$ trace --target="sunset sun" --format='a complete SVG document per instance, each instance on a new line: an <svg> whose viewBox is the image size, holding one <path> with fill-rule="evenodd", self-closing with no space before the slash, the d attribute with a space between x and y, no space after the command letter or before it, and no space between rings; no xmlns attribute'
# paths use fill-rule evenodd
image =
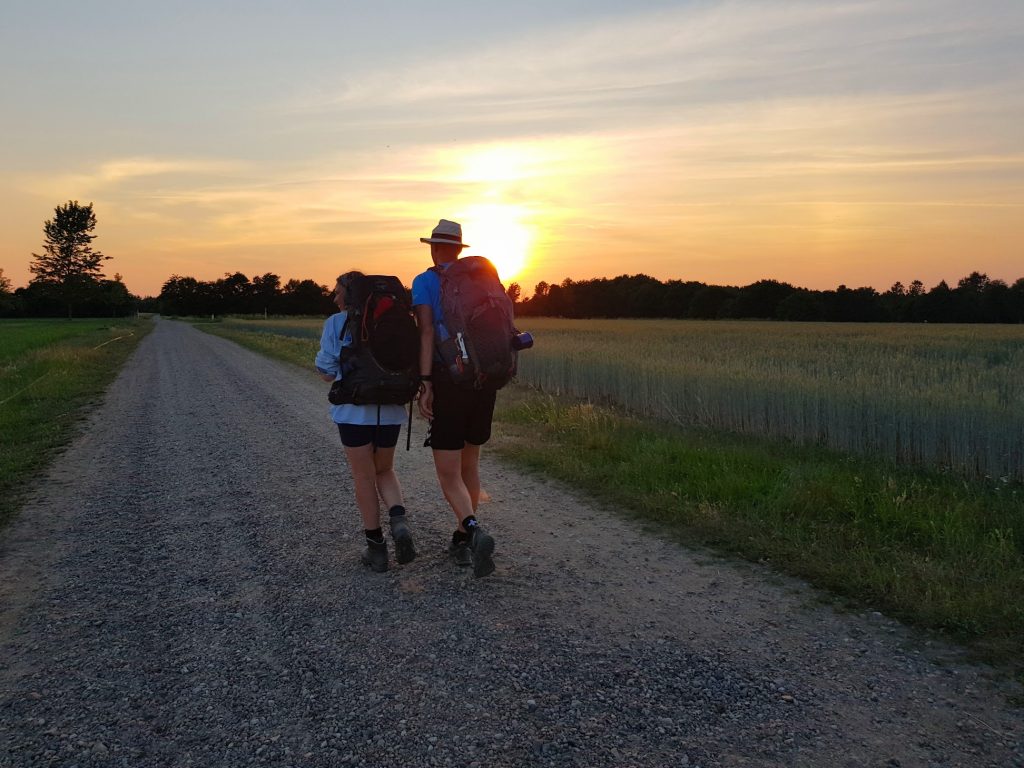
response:
<svg viewBox="0 0 1024 768"><path fill-rule="evenodd" d="M485 256L494 263L502 280L506 285L515 279L528 263L530 247L533 238L531 230L522 222L526 212L518 206L499 204L490 204L470 208L462 215L466 238L470 245L465 253Z"/></svg>

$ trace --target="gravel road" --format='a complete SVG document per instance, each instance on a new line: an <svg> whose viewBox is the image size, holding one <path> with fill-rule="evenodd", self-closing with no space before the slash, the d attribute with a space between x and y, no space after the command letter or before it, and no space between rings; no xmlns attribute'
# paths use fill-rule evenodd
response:
<svg viewBox="0 0 1024 768"><path fill-rule="evenodd" d="M413 563L374 575L358 564L362 536L337 434L327 415L326 387L319 379L178 323L159 320L71 445L0 540L0 765L11 766L875 766L1024 766L1024 713L1007 703L1012 688L879 614L838 614L806 586L761 568L682 549L552 482L522 475L486 456L482 474L492 499L480 512L498 542L496 574L480 580L448 563L444 553L451 525L416 421L413 450L397 456L420 556Z"/></svg>

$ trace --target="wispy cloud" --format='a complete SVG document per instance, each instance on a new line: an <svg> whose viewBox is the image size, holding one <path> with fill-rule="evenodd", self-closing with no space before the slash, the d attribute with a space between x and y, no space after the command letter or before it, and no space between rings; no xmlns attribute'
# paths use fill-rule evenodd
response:
<svg viewBox="0 0 1024 768"><path fill-rule="evenodd" d="M816 2L768 2L741 0L723 3L705 3L557 28L495 46L466 50L392 68L380 65L347 74L333 93L306 94L294 107L300 110L360 110L379 119L379 108L416 106L454 118L489 120L488 107L524 120L523 109L558 109L566 103L597 107L648 99L689 98L692 103L819 94L851 89L878 90L935 89L937 72L959 81L977 74L972 48L1021 41L1022 30L1005 25L1004 13L1021 18L1017 0L994 0L985 14L963 14L961 4L948 0Z"/></svg>
<svg viewBox="0 0 1024 768"><path fill-rule="evenodd" d="M32 174L23 179L22 185L35 194L65 196L70 194L85 197L100 194L107 190L138 180L148 180L154 177L190 177L215 175L238 171L238 163L220 160L173 159L147 157L128 157L108 160L89 168L67 174L51 175Z"/></svg>

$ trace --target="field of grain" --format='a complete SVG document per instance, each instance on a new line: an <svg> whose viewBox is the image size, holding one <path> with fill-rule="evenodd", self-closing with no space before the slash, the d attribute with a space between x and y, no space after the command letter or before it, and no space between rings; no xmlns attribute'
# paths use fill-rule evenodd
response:
<svg viewBox="0 0 1024 768"><path fill-rule="evenodd" d="M1024 480L1024 326L849 324L659 320L572 320L529 317L520 324L535 335L536 347L520 355L519 380L549 392L614 403L641 415L676 423L790 440L855 453L876 455L908 463L951 468L972 475L1018 482ZM323 323L320 319L274 321L261 319L225 321L223 329L265 334L269 344L275 336L316 341Z"/></svg>
<svg viewBox="0 0 1024 768"><path fill-rule="evenodd" d="M678 423L788 439L850 452L875 454L901 461L953 468L973 474L1019 481L1024 477L1024 327L863 324L796 324L761 322L532 319L523 326L534 332L538 344L520 359L520 379L548 391L614 402L640 414Z"/></svg>

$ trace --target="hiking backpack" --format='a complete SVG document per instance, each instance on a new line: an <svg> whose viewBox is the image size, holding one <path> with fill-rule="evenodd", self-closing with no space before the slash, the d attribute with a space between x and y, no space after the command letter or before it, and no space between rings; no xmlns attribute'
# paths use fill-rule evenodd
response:
<svg viewBox="0 0 1024 768"><path fill-rule="evenodd" d="M445 328L449 331L449 339L436 344L443 361L456 383L479 389L499 389L509 382L516 372L517 358L511 339L515 334L513 305L500 281L496 268L484 256L469 256L457 260L444 269L434 268L440 279L441 306Z"/></svg>
<svg viewBox="0 0 1024 768"><path fill-rule="evenodd" d="M419 334L412 311L408 292L397 277L380 275L353 276L345 285L347 316L340 335L343 342L347 332L351 337L351 346L342 346L340 360L342 378L332 387L329 399L334 404L381 405L410 403L419 387L418 370Z"/></svg>

